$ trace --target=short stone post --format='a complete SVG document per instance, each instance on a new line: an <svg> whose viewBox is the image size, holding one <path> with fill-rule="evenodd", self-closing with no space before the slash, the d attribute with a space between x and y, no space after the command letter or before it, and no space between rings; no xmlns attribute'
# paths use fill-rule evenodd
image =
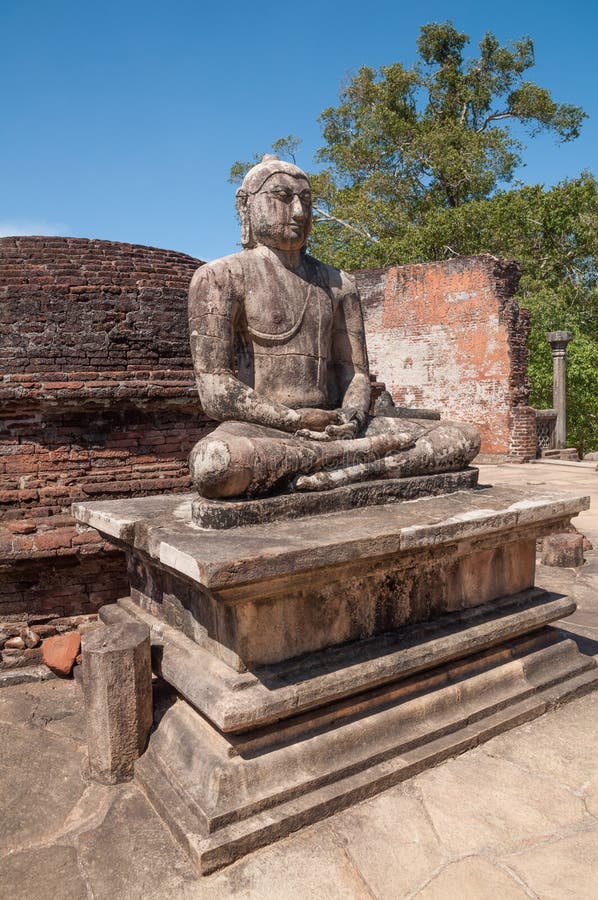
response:
<svg viewBox="0 0 598 900"><path fill-rule="evenodd" d="M82 637L82 670L86 718L89 765L89 773L93 779L105 784L112 784L132 779L135 760L144 752L153 718L149 627L142 624L130 623L109 626L92 631Z"/></svg>
<svg viewBox="0 0 598 900"><path fill-rule="evenodd" d="M573 336L571 332L565 331L548 332L546 336L551 346L553 361L553 407L556 411L557 415L555 429L555 449L563 449L566 445L566 351L567 345Z"/></svg>

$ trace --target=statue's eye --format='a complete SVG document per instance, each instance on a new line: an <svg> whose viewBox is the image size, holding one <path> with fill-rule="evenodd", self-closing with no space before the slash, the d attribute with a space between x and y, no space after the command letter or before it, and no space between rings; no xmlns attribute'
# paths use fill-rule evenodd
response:
<svg viewBox="0 0 598 900"><path fill-rule="evenodd" d="M282 189L274 189L271 193L278 199L282 202L289 204L293 201L293 192L288 190Z"/></svg>
<svg viewBox="0 0 598 900"><path fill-rule="evenodd" d="M300 201L305 205L310 205L312 202L312 196L310 191L304 191L299 194Z"/></svg>

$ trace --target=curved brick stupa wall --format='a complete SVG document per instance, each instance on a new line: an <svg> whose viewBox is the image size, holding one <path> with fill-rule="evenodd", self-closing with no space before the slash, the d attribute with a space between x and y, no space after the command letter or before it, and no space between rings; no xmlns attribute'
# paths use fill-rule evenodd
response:
<svg viewBox="0 0 598 900"><path fill-rule="evenodd" d="M200 261L183 254L134 245L72 238L19 237L0 239L0 643L19 635L25 621L33 625L41 636L74 626L72 616L94 613L101 605L127 592L122 554L100 541L97 533L75 524L69 512L72 501L85 498L101 499L186 490L190 485L186 459L193 444L211 425L201 412L192 378L186 309L189 280ZM29 663L39 655L39 648L3 649L1 666Z"/></svg>

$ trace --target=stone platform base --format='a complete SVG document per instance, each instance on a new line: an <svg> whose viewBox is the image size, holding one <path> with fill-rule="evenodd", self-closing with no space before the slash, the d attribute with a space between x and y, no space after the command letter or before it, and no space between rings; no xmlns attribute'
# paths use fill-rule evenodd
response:
<svg viewBox="0 0 598 900"><path fill-rule="evenodd" d="M483 487L409 501L219 531L199 528L190 522L193 495L175 495L75 504L74 514L120 546L126 553L131 597L135 604L185 635L211 655L240 673L331 647L373 637L526 590L534 586L535 541L547 534L566 530L572 517L589 504L587 498L549 492L525 492L503 488Z"/></svg>
<svg viewBox="0 0 598 900"><path fill-rule="evenodd" d="M597 664L550 624L574 611L569 599L534 588L535 544L538 537L565 530L573 516L589 505L586 496L481 487L433 497L220 531L196 527L190 520L192 497L178 496L77 504L74 514L125 549L131 596L100 612L105 622L136 620L151 626L154 668L170 689L170 700L157 711L154 733L134 772L156 809L193 858L200 872L209 872L266 843L385 788L598 684Z"/></svg>
<svg viewBox="0 0 598 900"><path fill-rule="evenodd" d="M593 660L580 654L574 642L563 638L557 629L547 628L532 635L502 644L472 657L434 669L269 728L227 738L183 700L176 700L162 717L146 752L136 765L135 775L153 806L189 854L203 875L287 834L387 788L484 741L598 685L598 673Z"/></svg>
<svg viewBox="0 0 598 900"><path fill-rule="evenodd" d="M479 469L470 467L459 471L416 476L397 479L373 480L348 485L325 491L285 494L253 500L211 500L200 497L192 503L192 520L198 526L210 529L223 529L278 521L367 507L430 496L436 496L474 487L478 481Z"/></svg>
<svg viewBox="0 0 598 900"><path fill-rule="evenodd" d="M154 807L194 860L200 873L210 872L263 845L386 788L518 724L538 716L558 703L598 686L598 669L593 659L580 653L575 643L547 623L572 613L576 604L561 595L534 589L396 632L238 675L186 638L125 599L101 611L104 622L143 621L151 627L155 668L175 690L166 698L147 752L136 764L135 775Z"/></svg>

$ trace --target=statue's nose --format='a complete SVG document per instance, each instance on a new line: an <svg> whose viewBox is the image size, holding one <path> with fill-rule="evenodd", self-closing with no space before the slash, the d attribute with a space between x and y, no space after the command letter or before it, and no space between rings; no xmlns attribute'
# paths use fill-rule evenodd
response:
<svg viewBox="0 0 598 900"><path fill-rule="evenodd" d="M293 199L291 213L292 211L292 219L297 220L303 221L306 217L306 210L304 206L299 197L300 196L295 195Z"/></svg>

